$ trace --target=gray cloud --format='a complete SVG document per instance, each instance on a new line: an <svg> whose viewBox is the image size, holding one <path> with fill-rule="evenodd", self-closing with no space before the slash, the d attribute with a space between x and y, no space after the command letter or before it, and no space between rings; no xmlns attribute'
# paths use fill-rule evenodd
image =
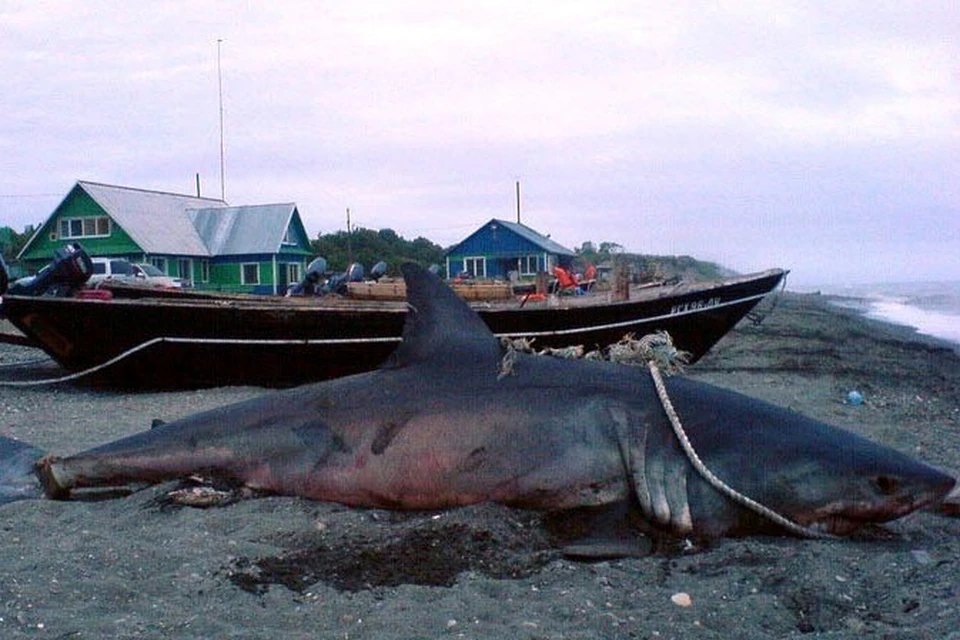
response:
<svg viewBox="0 0 960 640"><path fill-rule="evenodd" d="M0 98L0 217L16 227L43 219L76 178L191 193L199 171L207 194L219 194L216 40L222 38L228 200L238 203L296 200L311 233L339 229L347 206L359 223L451 243L492 216L514 216L514 180L523 181L525 221L568 245L612 239L636 251L694 254L744 271L777 265L794 268L796 282L960 278L958 188L960 10L951 5L860 2L738 4L721 8L693 2L610 2L593 3L285 3L275 6L221 2L152 4L63 2L6 4L0 10L0 67L5 86Z"/></svg>

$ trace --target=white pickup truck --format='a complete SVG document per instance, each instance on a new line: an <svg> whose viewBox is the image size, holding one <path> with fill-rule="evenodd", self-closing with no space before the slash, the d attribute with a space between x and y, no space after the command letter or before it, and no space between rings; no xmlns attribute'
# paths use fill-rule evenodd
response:
<svg viewBox="0 0 960 640"><path fill-rule="evenodd" d="M97 258L92 258L93 272L88 281L88 285L95 285L99 282L110 279L115 280L161 287L181 288L190 286L188 282L180 278L165 275L155 266L148 264L138 264L132 263L125 259L115 258Z"/></svg>

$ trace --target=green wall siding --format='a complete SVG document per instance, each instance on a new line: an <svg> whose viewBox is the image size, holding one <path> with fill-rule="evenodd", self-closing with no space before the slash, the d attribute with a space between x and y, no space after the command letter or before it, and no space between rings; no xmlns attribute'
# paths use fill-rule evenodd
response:
<svg viewBox="0 0 960 640"><path fill-rule="evenodd" d="M123 257L133 262L150 262L152 258L162 258L166 261L165 270L168 275L184 277L179 272L179 260L188 258L192 263L191 279L197 289L229 292L272 293L274 286L274 257L270 254L239 256L195 256L160 254L148 255L111 219L109 237L97 237L61 238L60 223L62 219L108 217L107 213L77 184L54 211L29 244L21 260L26 271L34 272L50 262L55 250L69 243L79 242L91 256ZM276 257L280 293L286 284L286 264L298 264L301 275L312 256L308 237L299 214L295 212L290 222L290 237L295 240L296 245L283 245ZM241 284L241 265L253 262L259 263L259 284L251 286ZM201 281L201 263L205 259L209 265L209 281Z"/></svg>
<svg viewBox="0 0 960 640"><path fill-rule="evenodd" d="M272 293L274 284L272 256L233 256L210 259L210 283L195 283L195 288L203 290L213 290L231 293ZM300 255L281 254L277 258L278 292L282 294L286 285L291 283L286 282L284 278L284 271L287 264L295 264L299 265L301 277L306 267L307 257ZM259 283L255 285L243 284L241 273L243 265L253 263L258 264Z"/></svg>
<svg viewBox="0 0 960 640"><path fill-rule="evenodd" d="M90 255L108 255L114 257L125 257L139 263L143 258L143 251L120 227L111 221L109 237L86 237L62 239L60 232L60 221L65 218L86 218L107 216L106 212L82 189L75 187L45 223L29 246L29 250L22 256L22 260L29 269L34 270L46 264L52 259L54 251L69 243L80 242Z"/></svg>

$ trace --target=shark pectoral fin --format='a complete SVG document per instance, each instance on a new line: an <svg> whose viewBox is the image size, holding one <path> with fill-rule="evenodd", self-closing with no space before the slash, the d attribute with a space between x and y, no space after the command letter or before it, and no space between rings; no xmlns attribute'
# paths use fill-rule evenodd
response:
<svg viewBox="0 0 960 640"><path fill-rule="evenodd" d="M43 488L34 470L35 464L44 456L44 452L37 448L17 440L0 436L0 504L21 500L42 498L44 494Z"/></svg>
<svg viewBox="0 0 960 640"><path fill-rule="evenodd" d="M647 472L646 443L647 430L643 428L635 431L631 429L629 413L624 407L614 405L607 408L615 424L619 450L630 486L642 512L648 516L653 513L654 501L646 476Z"/></svg>

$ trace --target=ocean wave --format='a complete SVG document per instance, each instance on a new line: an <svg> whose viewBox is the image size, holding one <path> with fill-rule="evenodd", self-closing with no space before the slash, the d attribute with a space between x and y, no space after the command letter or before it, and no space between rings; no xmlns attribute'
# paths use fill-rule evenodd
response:
<svg viewBox="0 0 960 640"><path fill-rule="evenodd" d="M923 282L912 283L874 284L828 288L823 292L840 297L835 300L837 305L855 309L872 318L916 329L919 333L960 344L960 282Z"/></svg>
<svg viewBox="0 0 960 640"><path fill-rule="evenodd" d="M960 315L956 315L939 311L930 310L901 301L888 300L870 300L866 316L897 324L912 327L922 334L946 340L960 344Z"/></svg>

